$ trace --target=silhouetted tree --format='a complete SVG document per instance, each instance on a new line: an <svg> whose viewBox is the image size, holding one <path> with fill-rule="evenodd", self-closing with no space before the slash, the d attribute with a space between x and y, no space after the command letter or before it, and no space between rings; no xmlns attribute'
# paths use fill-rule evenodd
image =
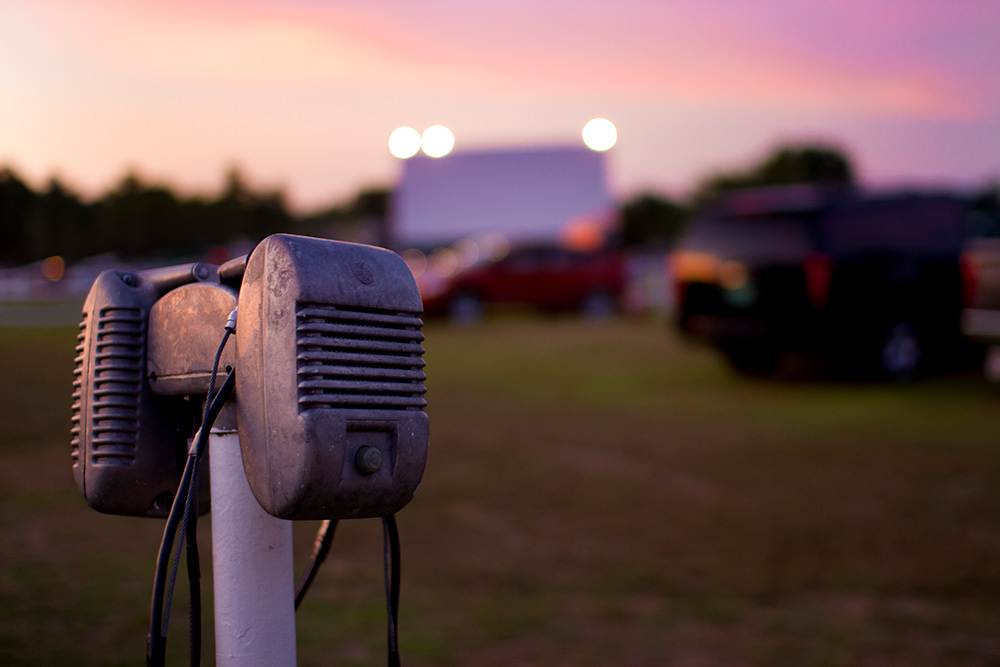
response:
<svg viewBox="0 0 1000 667"><path fill-rule="evenodd" d="M28 256L35 259L57 254L70 258L82 257L81 242L86 237L89 224L89 211L76 194L72 192L56 177L49 179L45 192L39 197L29 217L25 238L25 249Z"/></svg>
<svg viewBox="0 0 1000 667"><path fill-rule="evenodd" d="M386 246L390 240L389 227L391 190L382 188L363 189L349 203L330 206L303 216L294 221L295 232L306 235Z"/></svg>
<svg viewBox="0 0 1000 667"><path fill-rule="evenodd" d="M176 236L176 222L179 215L179 203L174 195L165 187L145 185L136 174L130 172L125 175L116 187L102 198L97 205L97 234L102 248L115 251L127 256L136 256L155 250L172 247L178 240Z"/></svg>
<svg viewBox="0 0 1000 667"><path fill-rule="evenodd" d="M702 205L722 192L744 188L800 184L843 185L852 184L855 180L854 168L848 155L839 148L817 144L780 146L758 163L745 170L720 173L707 177L697 189L692 199L696 206Z"/></svg>
<svg viewBox="0 0 1000 667"><path fill-rule="evenodd" d="M654 243L668 243L675 239L682 230L689 216L689 210L684 206L650 193L644 193L626 202L621 208L622 230L622 243L627 246L636 246Z"/></svg>
<svg viewBox="0 0 1000 667"><path fill-rule="evenodd" d="M388 189L376 188L363 190L357 195L347 211L348 217L353 219L362 225L363 229L367 230L367 238L360 239L368 243L381 246L388 246L392 241L389 223L391 194Z"/></svg>
<svg viewBox="0 0 1000 667"><path fill-rule="evenodd" d="M355 198L350 207L350 213L362 217L384 220L388 219L391 191L385 188L369 188L361 191Z"/></svg>
<svg viewBox="0 0 1000 667"><path fill-rule="evenodd" d="M209 214L212 220L212 230L207 243L223 243L233 238L244 237L253 241L258 241L268 235L289 230L292 219L286 208L284 193L279 190L260 194L253 191L247 184L245 178L237 167L232 167L227 174L226 183L221 197L209 206Z"/></svg>
<svg viewBox="0 0 1000 667"><path fill-rule="evenodd" d="M1000 213L1000 182L994 182L973 195L971 201L971 205L974 210L996 215Z"/></svg>
<svg viewBox="0 0 1000 667"><path fill-rule="evenodd" d="M972 196L970 204L973 214L971 222L972 226L971 232L974 236L991 237L1000 237L1000 182L993 182Z"/></svg>
<svg viewBox="0 0 1000 667"><path fill-rule="evenodd" d="M9 168L1 168L0 173L0 261L16 262L24 260L27 230L34 210L37 206L38 195Z"/></svg>
<svg viewBox="0 0 1000 667"><path fill-rule="evenodd" d="M847 155L838 149L824 146L806 146L798 147L784 147L779 149L761 164L756 171L761 184L816 183L834 185L848 184L854 182L854 169Z"/></svg>
<svg viewBox="0 0 1000 667"><path fill-rule="evenodd" d="M43 192L36 192L9 168L0 168L0 261L25 264L57 253L71 260L109 251L131 258L149 253L170 254L191 254L213 245L224 245L236 240L256 241L271 233L291 230L294 220L287 208L283 192L277 190L260 193L251 189L236 168L229 171L224 189L217 198L179 198L168 186L147 184L135 173L129 172L109 191L92 203L86 203L55 177L50 180Z"/></svg>

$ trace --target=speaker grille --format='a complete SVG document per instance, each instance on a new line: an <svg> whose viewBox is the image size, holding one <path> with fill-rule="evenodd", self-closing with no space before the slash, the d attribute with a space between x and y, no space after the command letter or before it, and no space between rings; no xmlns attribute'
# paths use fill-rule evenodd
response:
<svg viewBox="0 0 1000 667"><path fill-rule="evenodd" d="M94 337L92 366L90 375L91 463L97 465L129 465L134 463L139 436L140 393L142 388L143 374L144 320L141 310L136 308L107 308L100 311L95 328L89 333Z"/></svg>
<svg viewBox="0 0 1000 667"><path fill-rule="evenodd" d="M74 467L81 464L82 424L83 377L86 348L87 313L84 311L82 320L79 326L80 331L77 337L78 341L76 348L72 400L71 456Z"/></svg>
<svg viewBox="0 0 1000 667"><path fill-rule="evenodd" d="M422 319L410 313L309 303L298 303L296 328L298 399L299 411L321 408L388 410L421 410L426 406L424 380Z"/></svg>

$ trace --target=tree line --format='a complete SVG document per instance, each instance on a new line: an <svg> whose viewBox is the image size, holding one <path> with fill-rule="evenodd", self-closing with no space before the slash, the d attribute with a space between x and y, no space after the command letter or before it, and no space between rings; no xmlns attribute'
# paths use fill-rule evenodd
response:
<svg viewBox="0 0 1000 667"><path fill-rule="evenodd" d="M750 188L801 184L816 184L830 186L857 186L856 170L849 154L834 145L806 144L781 146L745 168L712 173L701 181L686 201L674 201L650 194L640 195L622 205L622 224L623 243L633 246L654 243L668 244L678 236L690 219L720 195L733 190ZM973 235L1000 236L1000 184L994 182L973 193L967 193L970 209L982 215L971 216L970 222L975 226L968 231Z"/></svg>
<svg viewBox="0 0 1000 667"><path fill-rule="evenodd" d="M70 261L110 252L129 259L153 254L183 256L201 253L206 248L242 240L253 243L272 233L285 232L322 234L342 227L349 236L351 226L373 218L385 218L388 193L380 190L363 191L352 202L305 215L292 214L281 190L259 192L252 189L237 169L231 169L218 196L181 196L166 186L146 182L131 172L105 194L91 201L87 201L54 177L42 188L36 191L9 167L0 168L0 263L27 263L58 254Z"/></svg>
<svg viewBox="0 0 1000 667"><path fill-rule="evenodd" d="M70 261L109 252L128 258L152 254L185 256L201 252L207 247L243 240L253 243L272 233L285 232L386 244L390 193L388 189L363 190L350 202L305 215L292 213L281 190L258 192L250 187L238 169L230 169L221 192L215 197L179 195L166 186L145 182L134 173L127 174L115 187L93 201L86 201L54 177L36 192L10 168L0 168L0 263L27 263L57 254ZM846 185L855 183L855 170L849 155L837 147L818 144L783 145L747 168L716 172L704 178L684 201L652 192L640 194L621 204L621 242L628 246L669 243L681 232L691 216L718 194L740 188L802 183ZM983 207L999 207L996 186L982 194ZM359 236L359 228L368 230L367 236Z"/></svg>

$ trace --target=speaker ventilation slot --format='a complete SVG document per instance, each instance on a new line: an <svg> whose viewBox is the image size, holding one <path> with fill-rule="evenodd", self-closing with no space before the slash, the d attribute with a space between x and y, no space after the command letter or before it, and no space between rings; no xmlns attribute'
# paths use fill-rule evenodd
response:
<svg viewBox="0 0 1000 667"><path fill-rule="evenodd" d="M426 406L424 380L422 320L414 314L372 309L355 308L322 304L299 303L296 324L298 397L300 411L319 408L384 410L421 410Z"/></svg>

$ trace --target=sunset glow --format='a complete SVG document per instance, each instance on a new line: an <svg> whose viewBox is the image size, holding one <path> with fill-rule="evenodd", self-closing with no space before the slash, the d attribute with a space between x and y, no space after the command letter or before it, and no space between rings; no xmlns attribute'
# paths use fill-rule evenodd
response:
<svg viewBox="0 0 1000 667"><path fill-rule="evenodd" d="M322 3L311 0L148 0L48 0L0 3L0 56L15 66L0 69L0 165L11 166L36 185L55 175L89 195L109 190L129 170L189 191L215 191L231 166L239 164L253 184L286 189L291 205L307 209L345 198L373 183L392 184L398 162L386 148L386 135L401 125L427 129L445 119L463 147L575 144L588 110L597 109L629 132L616 142L611 184L622 197L645 187L683 193L709 172L748 163L783 141L832 141L851 151L864 178L876 183L924 182L975 185L1000 177L1000 81L993 71L1000 60L1000 6L993 0L912 0L904 13L885 0L859 4L833 0L799 3L763 0L749 7L726 2L622 0L611 13L601 0L483 4L444 0L425 8L397 0L374 3Z"/></svg>

